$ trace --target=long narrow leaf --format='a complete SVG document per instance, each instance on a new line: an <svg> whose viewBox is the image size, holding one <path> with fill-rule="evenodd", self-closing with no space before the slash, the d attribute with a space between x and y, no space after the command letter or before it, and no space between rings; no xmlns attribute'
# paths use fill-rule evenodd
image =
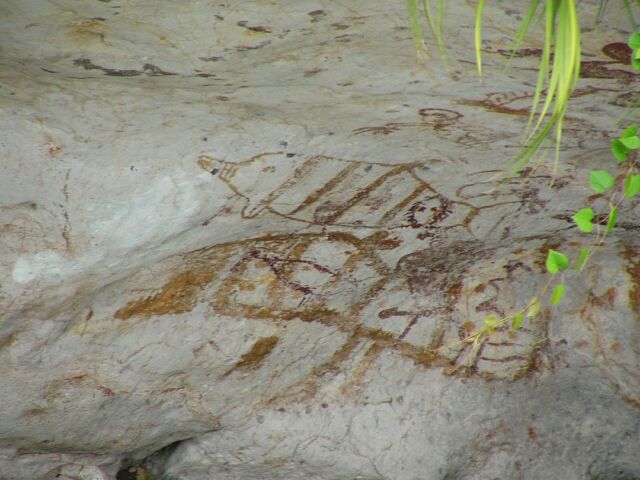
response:
<svg viewBox="0 0 640 480"><path fill-rule="evenodd" d="M478 75L482 79L481 45L481 39L482 19L484 7L484 0L479 0L476 8L475 29L475 42L476 62Z"/></svg>
<svg viewBox="0 0 640 480"><path fill-rule="evenodd" d="M544 84L548 81L549 69L551 47L554 33L555 13L554 0L547 0L545 19L545 37L542 55L536 87L533 100L533 105L527 128L528 129L537 112L538 104L544 88ZM532 129L527 139L528 140L534 137L549 107L551 91L551 84L547 90L547 97L539 115L539 120Z"/></svg>
<svg viewBox="0 0 640 480"><path fill-rule="evenodd" d="M553 128L547 127L555 127L555 150L554 173L559 161L563 122L570 96L576 86L580 70L580 33L574 0L547 0L546 6L545 39L533 104L527 128L529 128L533 119L537 114L537 119L525 140L523 150L510 165L520 168L535 156L542 145L544 139L548 137ZM549 71L550 52L553 47L553 63L550 76L546 83L547 87L543 104L538 113L537 108ZM543 128L543 123L550 112L552 114Z"/></svg>
<svg viewBox="0 0 640 480"><path fill-rule="evenodd" d="M539 4L539 0L531 0L526 14L522 21L519 29L514 40L512 49L511 54L507 62L507 67L515 56L517 51L519 50L523 40L538 9Z"/></svg>
<svg viewBox="0 0 640 480"><path fill-rule="evenodd" d="M426 46L424 42L424 39L420 25L420 18L417 0L407 0L407 2L409 13L409 18L412 32L416 49L417 52L426 51Z"/></svg>
<svg viewBox="0 0 640 480"><path fill-rule="evenodd" d="M423 0L423 6L426 19L430 30L436 42L436 43L446 69L447 65L445 45L442 34L442 12L443 6L440 0L438 2L436 17L434 20L433 14L432 16L429 0Z"/></svg>

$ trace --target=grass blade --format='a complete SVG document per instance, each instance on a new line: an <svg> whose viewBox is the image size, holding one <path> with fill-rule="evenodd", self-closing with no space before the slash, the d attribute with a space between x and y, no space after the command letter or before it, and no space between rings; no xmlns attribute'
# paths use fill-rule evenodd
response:
<svg viewBox="0 0 640 480"><path fill-rule="evenodd" d="M479 78L482 78L481 46L481 39L482 19L484 7L484 0L479 0L476 10L475 27L475 44L476 62L478 74Z"/></svg>

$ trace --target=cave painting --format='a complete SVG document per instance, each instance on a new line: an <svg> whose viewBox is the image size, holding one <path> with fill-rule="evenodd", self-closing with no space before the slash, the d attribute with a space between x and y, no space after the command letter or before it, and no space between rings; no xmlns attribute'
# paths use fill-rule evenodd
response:
<svg viewBox="0 0 640 480"><path fill-rule="evenodd" d="M211 175L217 187L232 191L223 214L244 222L274 216L303 224L301 231L261 234L252 238L213 245L181 255L176 268L162 286L139 293L114 313L121 321L136 321L157 315L176 315L190 312L198 305L206 305L211 315L272 324L277 331L255 341L220 377L241 380L243 372L259 370L272 352L287 346L286 329L289 322L305 322L344 335L324 361L314 366L311 372L265 401L271 406L312 399L328 378L341 378L340 391L355 398L363 389L365 375L382 356L401 358L420 369L437 369L445 375L493 380L515 381L554 367L560 358L549 340L552 314L544 310L515 331L502 324L474 342L473 337L490 313L502 318L522 308L545 283L544 262L546 250L562 240L548 235L519 237L508 230L520 218L544 211L547 203L542 191L549 188L550 176L526 170L495 188L494 171L477 171L447 190L436 188L428 182L428 168L421 161L407 164L378 163L279 152L263 153L236 163L201 155L197 164ZM563 189L570 179L557 176L551 189Z"/></svg>
<svg viewBox="0 0 640 480"><path fill-rule="evenodd" d="M446 249L431 247L402 256L394 268L388 267L379 256L380 251L397 247L386 234L374 234L361 239L352 234L336 232L331 233L273 235L209 247L185 254L183 259L184 271L178 272L156 293L130 302L116 312L116 317L125 320L136 317L187 312L199 302L207 302L216 315L272 322L281 326L292 320L315 322L347 334L346 342L336 353L345 361L358 345L368 345L370 363L385 351L394 352L426 368L443 368L446 374L476 375L487 379L500 378L517 379L548 365L549 358L545 341L547 322L544 316L516 332L502 327L476 345L464 341L489 312L507 313L524 292L516 292L514 277L521 273L533 275L535 255L527 265L521 260L524 255L495 257L495 249L475 240L454 242Z"/></svg>
<svg viewBox="0 0 640 480"><path fill-rule="evenodd" d="M435 230L442 231L456 229L471 237L482 238L495 232L505 238L510 231L505 224L516 220L519 215L534 213L546 204L537 194L550 185L550 176L523 171L516 177L505 181L498 189L494 189L496 171L480 171L471 175L473 182L459 187L455 192L444 192L428 183L429 166L421 162L399 164L349 160L319 155L311 156L281 152L265 152L240 162L221 160L209 155L201 155L198 160L199 167L210 173L216 181L221 182L241 200L240 216L247 219L270 214L312 226L348 228L354 230L382 230L415 229L420 240L427 237ZM498 207L502 213L497 220L482 216L484 212ZM566 184L565 177L555 178L554 188L561 188Z"/></svg>

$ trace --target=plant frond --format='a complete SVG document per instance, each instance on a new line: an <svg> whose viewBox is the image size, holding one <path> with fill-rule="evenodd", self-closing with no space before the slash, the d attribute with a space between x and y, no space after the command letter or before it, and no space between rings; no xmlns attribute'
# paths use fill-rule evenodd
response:
<svg viewBox="0 0 640 480"><path fill-rule="evenodd" d="M517 155L511 165L521 168L537 154L543 143L555 127L555 148L554 171L558 168L563 122L569 100L579 78L581 57L580 30L574 0L547 0L545 18L545 38L533 100L531 112L527 126L529 133L524 142L523 151ZM544 93L543 104L538 112L538 105ZM537 115L537 121L531 126ZM546 119L546 126L542 126ZM536 5L530 5L530 9Z"/></svg>
<svg viewBox="0 0 640 480"><path fill-rule="evenodd" d="M476 8L475 29L475 44L476 62L478 74L479 78L482 78L481 46L481 39L482 19L484 8L484 0L479 0Z"/></svg>
<svg viewBox="0 0 640 480"><path fill-rule="evenodd" d="M508 166L511 175L535 157L545 141L555 131L554 139L556 146L554 169L557 168L562 138L563 122L569 100L579 80L581 56L580 28L576 10L576 0L530 0L529 5L515 38L508 64L520 47L542 3L544 4L544 42L531 109L521 150ZM424 14L428 25L444 58L444 43L442 39L442 20L445 0L438 0L436 16L432 12L428 0L422 0ZM478 75L482 79L482 62L481 58L482 42L482 20L484 12L485 0L478 0L476 5L475 20L475 52ZM423 42L419 19L420 14L417 0L408 0L412 27L417 44ZM609 0L601 0L598 15L602 15ZM632 0L623 0L628 3Z"/></svg>
<svg viewBox="0 0 640 480"><path fill-rule="evenodd" d="M419 56L424 55L427 51L426 46L420 24L420 16L419 11L418 4L417 0L407 0L407 4L409 13L409 19L413 37L416 50Z"/></svg>
<svg viewBox="0 0 640 480"><path fill-rule="evenodd" d="M442 33L442 26L444 14L444 0L438 0L435 17L432 12L429 0L422 0L422 13L427 22L428 27L435 40L436 45L441 55L446 68L447 68L446 49ZM421 57L428 57L428 50L421 25L421 18L420 5L417 0L407 0L407 4L409 16L409 21L417 53Z"/></svg>
<svg viewBox="0 0 640 480"><path fill-rule="evenodd" d="M514 57L517 51L520 47L525 36L528 31L532 21L538 9L540 2L539 0L531 0L529 7L525 16L522 21L521 25L515 38L514 41L510 57L508 59L506 67L508 67L511 61Z"/></svg>
<svg viewBox="0 0 640 480"><path fill-rule="evenodd" d="M446 54L446 49L442 33L442 27L444 11L444 5L443 0L438 0L435 19L431 12L429 0L423 0L423 7L428 26L436 42L437 47L442 57L445 67L447 67Z"/></svg>

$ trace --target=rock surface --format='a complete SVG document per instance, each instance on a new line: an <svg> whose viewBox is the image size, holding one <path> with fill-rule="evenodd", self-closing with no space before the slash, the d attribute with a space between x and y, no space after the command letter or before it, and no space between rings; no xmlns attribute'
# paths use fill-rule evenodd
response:
<svg viewBox="0 0 640 480"><path fill-rule="evenodd" d="M417 62L402 1L207 2L101 0L93 2L7 0L1 5L0 256L0 480L51 478L102 480L150 473L165 480L246 479L640 479L640 247L637 204L626 205L619 225L582 274L566 273L567 297L558 307L546 308L516 332L502 326L475 342L466 341L488 314L505 315L525 306L545 286L544 259L549 247L569 251L590 238L572 227L570 215L591 200L604 209L604 199L590 198L586 179L589 168L614 168L607 148L617 119L633 101L636 75L625 62L626 18L611 5L603 24L586 29L581 81L572 103L558 173L545 164L498 184L494 178L517 151L531 99L540 39L533 34L507 74L500 74L524 3L491 2L485 17L485 82L473 76L473 7L452 4L446 22L449 70L437 56ZM583 2L583 25L592 26L598 2Z"/></svg>

